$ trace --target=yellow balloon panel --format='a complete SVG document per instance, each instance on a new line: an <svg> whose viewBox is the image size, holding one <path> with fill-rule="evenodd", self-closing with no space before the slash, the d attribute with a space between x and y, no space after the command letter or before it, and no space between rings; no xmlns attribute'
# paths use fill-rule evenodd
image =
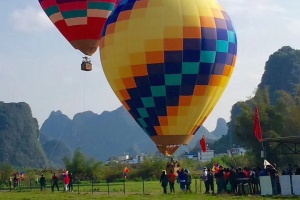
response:
<svg viewBox="0 0 300 200"><path fill-rule="evenodd" d="M169 149L165 146L187 144L192 137L208 116L218 101L227 85L233 71L237 50L236 35L230 19L227 14L215 0L196 0L192 1L182 0L123 0L116 8L107 20L102 34L100 55L105 74L112 88L124 106L143 129L161 149Z"/></svg>

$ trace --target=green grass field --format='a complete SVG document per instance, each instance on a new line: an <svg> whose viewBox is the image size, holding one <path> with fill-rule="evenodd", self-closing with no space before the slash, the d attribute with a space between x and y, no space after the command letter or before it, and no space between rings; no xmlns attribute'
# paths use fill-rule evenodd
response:
<svg viewBox="0 0 300 200"><path fill-rule="evenodd" d="M238 196L223 194L225 195L209 195L203 194L204 190L204 186L202 182L200 193L200 187L199 183L196 188L194 184L192 188L193 193L188 193L186 194L180 191L178 183L175 186L175 190L177 190L175 194L162 194L162 189L157 181L144 182L144 186L141 182L126 182L125 187L125 195L124 192L124 187L123 183L112 184L108 187L107 185L103 185L99 184L92 187L91 185L80 186L78 191L77 185L74 185L74 192L69 192L57 191L51 192L51 188L47 188L46 191L40 191L38 187L25 188L16 188L15 190L9 191L7 190L0 192L0 199L10 199L14 200L18 199L23 200L43 200L64 199L69 200L74 199L78 200L109 199L148 200L153 200L157 199L161 200L178 199L183 200L206 199L210 200L225 199L258 199L256 200L265 199L295 199L298 197L290 197L276 196L272 197L250 196ZM62 190L62 187L59 189Z"/></svg>

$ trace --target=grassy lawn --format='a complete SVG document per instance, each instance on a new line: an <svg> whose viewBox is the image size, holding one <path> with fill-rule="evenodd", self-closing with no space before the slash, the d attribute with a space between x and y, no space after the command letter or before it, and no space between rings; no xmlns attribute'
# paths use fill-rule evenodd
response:
<svg viewBox="0 0 300 200"><path fill-rule="evenodd" d="M73 192L74 193L60 192L53 192L48 191L44 192L35 191L29 192L18 192L12 191L14 192L1 192L0 199L23 200L38 200L42 199L43 200L62 199L69 200L73 199L80 200L106 199L113 199L144 200L152 200L156 199L163 200L169 200L173 199L184 200L197 200L201 199L214 200L221 199L219 200L230 199L240 199L238 200L247 199L258 199L256 200L265 199L296 199L296 197L282 197L278 196L274 197L249 196L242 196L220 195L208 195L192 193L185 194L181 192L174 194L168 194L166 195L158 193L144 194L146 195L140 194L136 194L132 193L128 194L118 193L113 193L109 195L100 193L82 193L78 194Z"/></svg>
<svg viewBox="0 0 300 200"><path fill-rule="evenodd" d="M51 188L47 188L46 191L40 191L37 187L29 189L30 188L21 188L21 192L18 188L12 191L4 191L0 192L0 199L25 200L41 200L64 199L68 200L75 199L82 200L105 199L113 199L144 200L152 200L156 199L163 200L172 200L176 199L181 200L208 199L206 200L229 199L258 199L256 200L265 199L295 199L298 197L290 197L276 196L272 197L250 196L238 196L223 194L225 195L209 195L203 194L204 190L204 186L202 182L200 193L200 185L198 184L196 189L194 184L192 188L193 193L188 193L186 194L180 191L178 183L175 186L176 194L162 194L162 189L158 181L150 181L145 183L139 182L126 182L125 187L125 195L124 192L124 187L123 183L112 184L108 185L102 184L95 185L92 187L91 185L79 186L79 193L78 190L78 186L74 184L74 192L69 192L57 191L51 192ZM92 194L92 188L94 192ZM60 189L62 190L62 186Z"/></svg>

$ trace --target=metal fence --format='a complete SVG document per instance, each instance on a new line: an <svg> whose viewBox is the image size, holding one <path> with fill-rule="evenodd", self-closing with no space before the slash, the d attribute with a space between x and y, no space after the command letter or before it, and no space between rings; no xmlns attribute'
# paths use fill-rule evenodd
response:
<svg viewBox="0 0 300 200"><path fill-rule="evenodd" d="M80 192L103 193L107 194L114 193L136 193L141 194L158 193L162 193L162 188L159 181L149 181L145 180L135 181L127 181L127 180L116 182L110 182L95 180L86 181L74 180L70 191L80 193ZM8 181L4 184L0 185L0 191L34 191L41 190L40 184L35 182L33 178L29 180L22 180L18 182L15 186L12 181ZM202 188L204 191L204 185L201 180L194 179L194 187L192 188L196 193L201 192ZM45 190L50 191L52 190L52 181L48 181L46 184ZM58 181L59 191L64 191L64 185L62 181ZM179 185L174 189L180 190ZM54 188L54 193L58 189Z"/></svg>

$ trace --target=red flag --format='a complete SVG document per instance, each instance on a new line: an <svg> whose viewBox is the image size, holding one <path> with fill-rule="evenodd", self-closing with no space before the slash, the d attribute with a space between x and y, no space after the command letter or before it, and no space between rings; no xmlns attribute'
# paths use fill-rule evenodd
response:
<svg viewBox="0 0 300 200"><path fill-rule="evenodd" d="M255 137L259 140L257 141L262 142L262 132L260 124L260 120L258 108L259 107L255 106L255 110L254 125L254 131Z"/></svg>
<svg viewBox="0 0 300 200"><path fill-rule="evenodd" d="M207 150L206 140L204 135L203 135L201 140L200 141L200 145L202 149L203 152L206 152Z"/></svg>
<svg viewBox="0 0 300 200"><path fill-rule="evenodd" d="M129 173L129 168L127 167L125 167L123 171L125 172L123 173L127 173L125 174Z"/></svg>

